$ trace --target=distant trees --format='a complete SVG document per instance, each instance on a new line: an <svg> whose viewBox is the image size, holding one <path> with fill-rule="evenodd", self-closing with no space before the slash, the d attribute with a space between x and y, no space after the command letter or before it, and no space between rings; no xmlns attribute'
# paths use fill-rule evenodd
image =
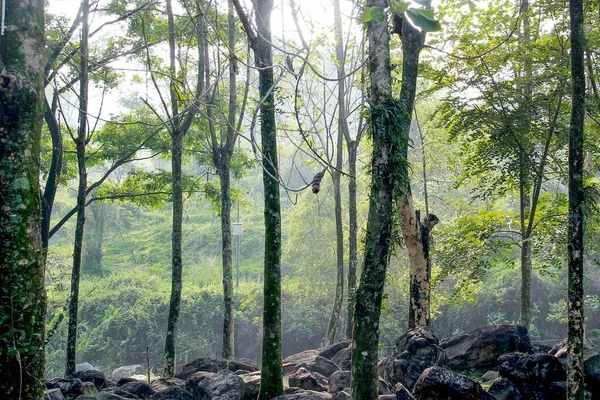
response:
<svg viewBox="0 0 600 400"><path fill-rule="evenodd" d="M44 1L40 0L8 0L4 11L2 39L0 44L0 182L0 273L2 280L0 291L0 392L6 400L28 399L35 400L43 398L46 296L44 285L44 261L41 239L41 204L39 189L40 144L44 107L44 85L43 70L45 50Z"/></svg>

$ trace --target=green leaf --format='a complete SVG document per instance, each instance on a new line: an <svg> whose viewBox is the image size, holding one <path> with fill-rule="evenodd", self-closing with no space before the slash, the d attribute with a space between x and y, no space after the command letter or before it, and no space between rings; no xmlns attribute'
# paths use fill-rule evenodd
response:
<svg viewBox="0 0 600 400"><path fill-rule="evenodd" d="M361 17L361 22L363 23L367 23L371 21L382 22L386 20L386 17L383 8L379 7L365 7L365 8Z"/></svg>
<svg viewBox="0 0 600 400"><path fill-rule="evenodd" d="M416 11L425 11L423 10L412 10L408 9L405 13L409 18L412 23L417 27L421 29L425 32L433 32L442 30L439 21L429 18Z"/></svg>
<svg viewBox="0 0 600 400"><path fill-rule="evenodd" d="M431 0L411 0L415 3L427 8L431 8Z"/></svg>
<svg viewBox="0 0 600 400"><path fill-rule="evenodd" d="M407 10L410 4L411 3L401 0L391 0L390 3L390 10L394 13L399 13L397 14L403 13Z"/></svg>
<svg viewBox="0 0 600 400"><path fill-rule="evenodd" d="M430 8L426 9L413 9L411 10L423 16L432 20L435 20L434 11L433 9Z"/></svg>

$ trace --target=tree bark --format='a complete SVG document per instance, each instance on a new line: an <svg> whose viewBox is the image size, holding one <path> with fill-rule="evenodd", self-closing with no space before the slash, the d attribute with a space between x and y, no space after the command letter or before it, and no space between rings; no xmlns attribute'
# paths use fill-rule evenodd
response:
<svg viewBox="0 0 600 400"><path fill-rule="evenodd" d="M520 177L519 181L520 219L521 239L520 257L521 271L520 316L520 324L529 329L532 319L532 304L531 295L532 269L530 232L527 227L526 216L532 216L530 212L530 201L527 192L527 187L524 176L525 172L525 168L522 151L520 157Z"/></svg>
<svg viewBox="0 0 600 400"><path fill-rule="evenodd" d="M349 167L349 181L348 185L349 195L348 207L349 217L349 236L348 241L349 251L348 274L348 299L346 325L346 330L345 335L347 339L352 338L353 334L352 321L352 317L354 309L354 303L356 283L356 277L358 261L357 238L357 201L356 178L356 161L358 141L351 141L348 143Z"/></svg>
<svg viewBox="0 0 600 400"><path fill-rule="evenodd" d="M233 287L232 248L231 208L232 204L230 192L230 183L229 162L226 167L222 166L219 172L221 195L221 220L222 242L223 282L224 315L223 322L222 357L228 359L233 358L234 354L234 310Z"/></svg>
<svg viewBox="0 0 600 400"><path fill-rule="evenodd" d="M365 256L360 283L357 290L355 308L353 317L354 341L354 350L352 356L351 388L353 400L378 400L378 374L377 370L380 311L392 237L392 202L398 173L402 172L397 164L400 149L396 143L396 132L390 128L396 125L392 119L398 110L391 96L391 71L389 47L389 37L387 21L380 22L372 20L367 23L367 32L369 48L369 67L371 87L369 102L373 150L371 166L372 178L365 245ZM384 0L369 0L366 6L385 8L388 2Z"/></svg>
<svg viewBox="0 0 600 400"><path fill-rule="evenodd" d="M8 0L6 4L5 31L0 43L0 146L0 274L2 281L0 288L0 380L0 391L3 399L12 400L23 399L42 400L44 391L44 354L46 299L44 284L44 266L41 242L41 208L39 186L40 142L44 104L43 66L45 53L44 14L44 2L40 0Z"/></svg>
<svg viewBox="0 0 600 400"><path fill-rule="evenodd" d="M583 146L585 106L584 32L583 0L570 0L571 55L572 101L569 141L569 202L568 235L568 263L569 267L568 298L569 320L568 319L567 396L568 400L584 400L584 370L583 366L584 356L583 352L584 328L583 256L584 252L584 225L583 204L584 200L583 179L583 167L584 157Z"/></svg>
<svg viewBox="0 0 600 400"><path fill-rule="evenodd" d="M338 85L338 125L336 149L336 160L335 169L332 173L332 178L334 190L335 217L336 231L336 286L334 302L328 326L326 337L326 345L334 344L343 304L344 296L344 239L342 215L341 182L341 169L343 166L343 142L344 138L348 133L345 98L346 93L345 86L345 70L344 66L345 62L343 43L342 23L340 5L339 0L334 0L335 16L336 54Z"/></svg>
<svg viewBox="0 0 600 400"><path fill-rule="evenodd" d="M89 25L88 19L89 11L89 0L82 0L82 33L80 49L81 54L80 67L79 117L78 134L76 140L76 147L78 171L77 214L73 253L73 263L71 281L71 289L68 313L69 317L66 356L66 377L75 372L76 362L76 351L78 320L79 290L85 221L85 215L87 183L86 154L87 130L88 76L88 63L89 49L88 45Z"/></svg>
<svg viewBox="0 0 600 400"><path fill-rule="evenodd" d="M397 207L402 221L402 231L409 257L409 282L410 288L409 327L426 326L430 325L430 282L429 235L430 229L438 222L437 218L429 213L422 223L414 209L408 173L408 141L406 141L401 152L402 156L401 167L407 170L403 172L406 177L398 191ZM403 105L404 114L400 117L402 120L403 134L408 136L412 118L418 73L419 59L420 52L424 44L425 34L419 31L406 21L402 26L403 66L400 99Z"/></svg>

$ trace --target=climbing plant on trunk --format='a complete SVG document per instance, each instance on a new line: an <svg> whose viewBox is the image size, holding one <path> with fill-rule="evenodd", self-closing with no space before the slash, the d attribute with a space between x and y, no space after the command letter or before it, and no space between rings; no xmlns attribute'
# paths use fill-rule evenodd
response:
<svg viewBox="0 0 600 400"><path fill-rule="evenodd" d="M2 278L0 293L0 391L4 399L13 400L22 399L41 400L44 395L44 355L46 296L44 286L44 267L41 242L41 209L39 189L40 143L44 107L43 72L45 49L44 4L43 0L6 0L5 29L0 40L0 142L0 272Z"/></svg>

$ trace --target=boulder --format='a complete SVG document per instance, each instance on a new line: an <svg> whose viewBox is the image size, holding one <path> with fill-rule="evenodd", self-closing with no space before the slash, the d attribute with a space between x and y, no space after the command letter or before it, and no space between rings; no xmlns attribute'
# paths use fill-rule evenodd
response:
<svg viewBox="0 0 600 400"><path fill-rule="evenodd" d="M336 371L341 369L332 360L320 355L321 349L315 350L308 350L289 356L283 360L284 366L284 374L287 375L292 374L302 367L312 372L316 372L328 378ZM333 353L326 350L323 350L325 354Z"/></svg>
<svg viewBox="0 0 600 400"><path fill-rule="evenodd" d="M444 351L440 348L438 340L428 327L419 327L408 331L396 340L396 348L393 355L380 361L379 366L379 375L392 385L400 383L407 388L412 388L422 373L425 369L435 365L444 365L445 361Z"/></svg>
<svg viewBox="0 0 600 400"><path fill-rule="evenodd" d="M310 390L320 392L326 392L328 385L327 378L320 374L315 372L311 372L306 369L302 367L297 371L292 374L288 377L290 387L297 387L304 390Z"/></svg>
<svg viewBox="0 0 600 400"><path fill-rule="evenodd" d="M83 388L83 383L80 379L74 378L58 378L46 382L45 385L46 389L50 390L53 389L57 389L61 392L64 397L73 397L84 394Z"/></svg>
<svg viewBox="0 0 600 400"><path fill-rule="evenodd" d="M222 370L214 376L210 378L204 379L197 384L197 394L193 394L197 397L204 400L242 400L244 396L244 389L245 391L244 381L240 377L230 370Z"/></svg>
<svg viewBox="0 0 600 400"><path fill-rule="evenodd" d="M83 382L83 395L86 396L94 396L98 394L98 391L94 384L91 382Z"/></svg>
<svg viewBox="0 0 600 400"><path fill-rule="evenodd" d="M105 392L100 392L96 397L97 400L125 400L128 398L124 397L123 397L111 392Z"/></svg>
<svg viewBox="0 0 600 400"><path fill-rule="evenodd" d="M196 397L198 397L197 393L198 391L198 384L202 381L214 377L217 373L202 371L200 371L195 373L187 380L185 385L185 389L191 393Z"/></svg>
<svg viewBox="0 0 600 400"><path fill-rule="evenodd" d="M505 378L497 378L491 385L489 389L489 393L494 396L498 400L521 400L522 398L520 393L516 386L509 380Z"/></svg>
<svg viewBox="0 0 600 400"><path fill-rule="evenodd" d="M93 383L97 390L99 391L104 388L110 387L114 385L101 371L95 370L88 370L84 371L75 371L70 377L79 379L83 382L89 382Z"/></svg>
<svg viewBox="0 0 600 400"><path fill-rule="evenodd" d="M380 377L378 379L379 382L378 387L378 393L380 396L383 395L391 395L393 394L393 390L391 385Z"/></svg>
<svg viewBox="0 0 600 400"><path fill-rule="evenodd" d="M332 400L351 400L351 396L345 391L342 391L332 395Z"/></svg>
<svg viewBox="0 0 600 400"><path fill-rule="evenodd" d="M139 364L135 364L133 365L122 366L117 368L112 371L112 381L118 382L122 378L126 378L136 374L143 374L145 370L144 366Z"/></svg>
<svg viewBox="0 0 600 400"><path fill-rule="evenodd" d="M509 379L517 388L524 398L537 398L549 393L549 386L551 382L566 380L566 371L564 366L556 357L546 353L536 353L538 354L526 355L510 360L506 361L501 365L499 370L500 376Z"/></svg>
<svg viewBox="0 0 600 400"><path fill-rule="evenodd" d="M89 396L81 395L77 397L76 396L75 400L97 400L97 397L95 396Z"/></svg>
<svg viewBox="0 0 600 400"><path fill-rule="evenodd" d="M549 389L549 394L547 398L548 400L563 399L567 398L567 381L557 381L551 383ZM586 390L584 393L584 398L587 400L591 400L596 397L592 392Z"/></svg>
<svg viewBox="0 0 600 400"><path fill-rule="evenodd" d="M176 378L187 380L195 373L201 371L217 373L222 370L227 369L234 372L240 370L244 370L252 372L260 370L259 366L250 360L244 359L238 359L228 360L220 357L211 356L207 357L201 357L183 365L175 375Z"/></svg>
<svg viewBox="0 0 600 400"><path fill-rule="evenodd" d="M388 394L384 395L379 395L378 400L396 400L396 396L393 394Z"/></svg>
<svg viewBox="0 0 600 400"><path fill-rule="evenodd" d="M329 380L328 388L328 392L334 394L332 393L337 393L343 391L349 391L350 383L351 371L337 371L332 374Z"/></svg>
<svg viewBox="0 0 600 400"><path fill-rule="evenodd" d="M499 366L498 359L501 355L512 352L531 353L532 348L526 327L518 325L510 325L506 324L489 326L477 329L469 333L452 337L441 342L440 345L444 350L449 360L449 367L454 370L459 371L475 371L473 370L485 371L491 369L495 369Z"/></svg>
<svg viewBox="0 0 600 400"><path fill-rule="evenodd" d="M299 390L294 393L289 394L285 394L282 396L277 396L271 400L330 400L333 398L330 394L322 392L308 391Z"/></svg>
<svg viewBox="0 0 600 400"><path fill-rule="evenodd" d="M395 387L395 396L396 400L415 400L415 399L408 389L403 386L402 384L398 383Z"/></svg>
<svg viewBox="0 0 600 400"><path fill-rule="evenodd" d="M334 363L342 370L351 370L352 345L340 350L331 360Z"/></svg>
<svg viewBox="0 0 600 400"><path fill-rule="evenodd" d="M145 382L137 381L133 381L123 384L119 389L122 391L128 392L132 394L141 398L145 398L150 396L157 392L152 386Z"/></svg>
<svg viewBox="0 0 600 400"><path fill-rule="evenodd" d="M125 377L120 379L116 382L116 386L118 387L122 386L127 383L132 382L138 381L137 380L137 379L130 377Z"/></svg>
<svg viewBox="0 0 600 400"><path fill-rule="evenodd" d="M59 388L52 388L54 389L49 389L45 391L44 396L44 400L64 400L64 396Z"/></svg>
<svg viewBox="0 0 600 400"><path fill-rule="evenodd" d="M341 342L333 344L329 346L318 349L319 353L317 354L328 359L332 360L341 350L349 348L352 342L350 340L346 340Z"/></svg>
<svg viewBox="0 0 600 400"><path fill-rule="evenodd" d="M130 399L137 399L141 398L139 396L128 391L120 388L115 388L111 390L114 394L119 396L123 398Z"/></svg>
<svg viewBox="0 0 600 400"><path fill-rule="evenodd" d="M253 375L247 376L249 375L243 377L245 389L244 394L243 400L256 400L258 397L260 387L261 377L256 375L252 376Z"/></svg>
<svg viewBox="0 0 600 400"><path fill-rule="evenodd" d="M185 388L186 381L176 378L160 378L152 381L151 386L156 392L161 392L173 387Z"/></svg>
<svg viewBox="0 0 600 400"><path fill-rule="evenodd" d="M419 378L416 383L413 392L414 397L419 400L437 400L441 399L448 400L495 400L494 397L484 390L479 383L465 376L453 371L440 367L435 366L426 369Z"/></svg>
<svg viewBox="0 0 600 400"><path fill-rule="evenodd" d="M195 400L194 396L190 392L186 390L181 387L175 386L171 386L164 390L156 393L149 397L148 396L148 400Z"/></svg>
<svg viewBox="0 0 600 400"><path fill-rule="evenodd" d="M586 383L592 392L593 392L595 397L600 397L600 354L596 354L588 358L584 361L584 365L585 379Z"/></svg>
<svg viewBox="0 0 600 400"><path fill-rule="evenodd" d="M499 377L499 373L496 371L487 371L481 378L481 382L486 383L490 383L497 379Z"/></svg>
<svg viewBox="0 0 600 400"><path fill-rule="evenodd" d="M85 362L83 363L76 364L76 371L81 371L96 370L96 369L92 364Z"/></svg>

